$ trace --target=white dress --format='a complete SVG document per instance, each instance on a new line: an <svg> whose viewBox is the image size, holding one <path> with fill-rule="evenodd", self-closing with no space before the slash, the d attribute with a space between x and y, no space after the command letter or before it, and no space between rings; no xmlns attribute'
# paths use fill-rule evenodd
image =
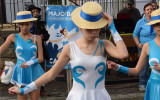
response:
<svg viewBox="0 0 160 100"><path fill-rule="evenodd" d="M87 55L82 52L78 47L75 42L76 41L72 41L71 43L70 41L70 60L73 77L73 86L66 100L111 100L111 99L108 93L105 88L105 81L106 63L106 58L102 56ZM102 50L102 45L103 43L100 39L99 45L100 44ZM104 54L101 51L102 55ZM97 47L98 48L99 44Z"/></svg>

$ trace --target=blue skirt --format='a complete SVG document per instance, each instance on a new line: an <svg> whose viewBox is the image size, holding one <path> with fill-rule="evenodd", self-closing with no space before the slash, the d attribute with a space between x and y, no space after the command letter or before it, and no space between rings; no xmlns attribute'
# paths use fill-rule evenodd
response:
<svg viewBox="0 0 160 100"><path fill-rule="evenodd" d="M160 80L158 79L149 79L147 85L145 95L145 99L143 100L160 100Z"/></svg>
<svg viewBox="0 0 160 100"><path fill-rule="evenodd" d="M25 86L29 84L37 79L44 74L44 72L40 64L35 64L30 66L26 68L24 68L20 67L21 63L18 64L18 62L15 66L12 76L11 83L18 86L18 87Z"/></svg>

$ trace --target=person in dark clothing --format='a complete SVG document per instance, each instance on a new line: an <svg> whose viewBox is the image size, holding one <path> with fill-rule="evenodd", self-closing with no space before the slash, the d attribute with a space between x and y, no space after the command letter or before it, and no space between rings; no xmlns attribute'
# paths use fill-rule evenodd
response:
<svg viewBox="0 0 160 100"><path fill-rule="evenodd" d="M121 11L117 14L123 13L127 13L130 14L131 18L131 20L132 18L134 22L135 20L135 24L141 17L141 15L138 9L134 7L134 0L127 0L126 7L124 9L120 10Z"/></svg>
<svg viewBox="0 0 160 100"><path fill-rule="evenodd" d="M43 51L44 59L49 61L49 55L46 47L45 42L46 41L49 39L50 35L49 35L47 30L45 28L45 22L44 21L40 21L41 19L41 15L40 14L41 8L35 6L35 5L31 5L28 7L28 11L31 11L33 18L37 18L38 20L34 22L33 21L33 25L30 30L31 33L36 35L40 35L42 39L42 43ZM41 96L46 95L48 94L44 91L44 86L42 86L41 89ZM41 64L41 65L44 71L45 69L45 62L44 62L42 63Z"/></svg>
<svg viewBox="0 0 160 100"><path fill-rule="evenodd" d="M154 1L149 2L152 4L153 10L153 11L159 8L158 7L158 6L156 2Z"/></svg>

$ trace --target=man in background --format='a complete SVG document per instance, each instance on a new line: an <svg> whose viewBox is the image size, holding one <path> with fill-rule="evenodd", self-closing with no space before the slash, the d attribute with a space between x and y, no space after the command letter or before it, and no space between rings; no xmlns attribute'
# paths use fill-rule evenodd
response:
<svg viewBox="0 0 160 100"><path fill-rule="evenodd" d="M121 10L119 10L121 11L117 14L124 13L130 14L131 20L132 18L135 23L141 18L141 15L138 9L134 7L134 0L127 0L126 7Z"/></svg>
<svg viewBox="0 0 160 100"><path fill-rule="evenodd" d="M156 2L154 1L149 2L152 4L153 10L153 11L159 8L158 7L158 6Z"/></svg>

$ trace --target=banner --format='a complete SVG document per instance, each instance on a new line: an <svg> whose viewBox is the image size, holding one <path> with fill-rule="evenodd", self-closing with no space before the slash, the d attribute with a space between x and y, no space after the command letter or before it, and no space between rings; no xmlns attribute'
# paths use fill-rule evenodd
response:
<svg viewBox="0 0 160 100"><path fill-rule="evenodd" d="M49 5L47 8L46 18L47 22L47 29L50 35L49 41L47 43L47 48L49 53L50 59L50 61L47 61L47 67L52 67L58 59L59 55L60 55L63 48L69 41L72 41L77 39L81 37L82 36L77 26L73 23L71 19L71 15L72 11L77 7L75 6L61 6ZM65 68L65 69L69 69L70 65L68 64Z"/></svg>

